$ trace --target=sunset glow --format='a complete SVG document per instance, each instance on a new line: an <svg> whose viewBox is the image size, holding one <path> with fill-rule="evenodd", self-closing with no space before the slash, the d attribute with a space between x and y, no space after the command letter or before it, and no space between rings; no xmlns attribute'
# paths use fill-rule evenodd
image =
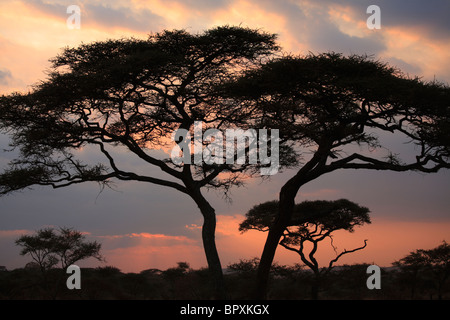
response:
<svg viewBox="0 0 450 320"><path fill-rule="evenodd" d="M220 25L242 25L276 34L284 52L300 54L334 51L346 54L365 53L396 66L409 75L417 75L428 81L436 79L448 84L450 80L450 30L447 23L427 16L419 24L414 22L415 14L397 20L388 15L389 10L400 10L393 4L382 7L382 29L369 31L366 26L367 14L364 7L347 0L337 6L330 1L258 1L254 0L206 1L150 0L119 1L73 1L81 7L81 29L68 29L66 7L73 3L64 0L44 1L1 0L0 5L0 95L28 91L33 85L46 78L50 64L48 60L60 53L62 48L103 40L135 37L145 39L149 34L168 29L183 29L195 33ZM83 263L88 266L114 266L125 272L138 272L151 268L164 269L176 266L176 262L187 261L193 269L207 266L201 238L202 217L196 205L184 195L146 184L123 184L119 181L115 186L117 190L100 191L94 186L84 187L77 186L66 191L39 188L0 199L0 264L10 269L22 267L30 260L21 256L13 241L22 234L30 233L46 225L64 225L73 226L101 243L106 262L88 261ZM387 172L376 177L368 175L332 175L328 178L321 178L299 192L299 199L332 199L347 198L371 209L372 224L356 229L355 233L337 233L333 243L341 250L354 248L369 240L366 249L340 259L339 264L370 263L386 266L419 248L434 248L444 240L450 241L450 176L447 171L428 176L405 174L401 179ZM248 210L254 205L277 198L280 187L293 172L275 174L269 181L249 180L246 187L232 190L229 203L224 199L223 194L205 193L217 206L216 242L223 267L240 260L260 257L267 234L257 231L239 232L238 228ZM279 247L275 260L280 264L291 265L300 262L298 255ZM335 254L327 241L318 253L319 260L326 264ZM140 165L122 152L125 165L135 168ZM8 148L8 139L0 136L0 150ZM10 158L3 151L0 155L0 164L5 165ZM88 151L83 156L92 156Z"/></svg>

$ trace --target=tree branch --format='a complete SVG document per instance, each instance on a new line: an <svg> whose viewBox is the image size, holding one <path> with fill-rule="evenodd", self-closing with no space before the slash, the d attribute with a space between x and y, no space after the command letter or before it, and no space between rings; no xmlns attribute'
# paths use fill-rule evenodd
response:
<svg viewBox="0 0 450 320"><path fill-rule="evenodd" d="M326 268L326 273L328 273L332 268L334 263L335 263L344 255L349 253L356 252L356 251L364 249L367 245L367 240L368 239L364 240L364 244L362 247L356 248L352 250L345 250L338 255L337 255L335 259L331 260L327 269Z"/></svg>

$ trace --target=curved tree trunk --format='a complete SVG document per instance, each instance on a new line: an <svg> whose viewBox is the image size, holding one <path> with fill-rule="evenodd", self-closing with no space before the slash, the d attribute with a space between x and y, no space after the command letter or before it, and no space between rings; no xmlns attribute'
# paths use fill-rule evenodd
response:
<svg viewBox="0 0 450 320"><path fill-rule="evenodd" d="M255 296L256 299L266 299L267 295L268 283L271 266L280 240L286 227L290 222L295 204L295 198L301 186L310 181L320 176L323 172L322 170L326 160L329 149L327 149L328 145L324 147L319 146L319 149L309 161L298 171L296 175L287 181L280 190L279 201L279 210L275 220L269 231L259 265L257 275L257 280Z"/></svg>
<svg viewBox="0 0 450 320"><path fill-rule="evenodd" d="M204 220L202 228L202 237L203 245L208 265L208 268L212 279L214 290L214 298L221 300L226 299L226 293L225 288L222 268L215 241L216 215L214 209L198 190L192 196L197 204L203 216Z"/></svg>
<svg viewBox="0 0 450 320"><path fill-rule="evenodd" d="M297 192L293 189L283 187L280 193L279 210L277 217L269 231L259 265L257 275L257 283L256 287L255 298L261 300L267 298L267 294L268 284L271 266L281 237L292 216L295 203L294 202L295 195L292 197L292 192Z"/></svg>
<svg viewBox="0 0 450 320"><path fill-rule="evenodd" d="M319 293L321 282L320 274L316 270L312 270L314 271L314 278L312 283L311 292L311 299L314 300L319 300Z"/></svg>

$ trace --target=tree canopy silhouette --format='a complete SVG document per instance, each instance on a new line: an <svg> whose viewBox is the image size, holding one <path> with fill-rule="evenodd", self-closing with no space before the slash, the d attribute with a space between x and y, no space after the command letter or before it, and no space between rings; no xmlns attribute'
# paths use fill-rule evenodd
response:
<svg viewBox="0 0 450 320"><path fill-rule="evenodd" d="M20 255L30 255L33 260L37 263L42 271L48 270L60 264L61 268L65 269L69 266L79 261L87 259L92 257L100 261L104 260L100 253L101 244L95 241L86 241L85 236L80 232L66 227L62 227L57 230L53 228L46 228L38 230L35 235L23 235L16 240L16 244L22 248Z"/></svg>
<svg viewBox="0 0 450 320"><path fill-rule="evenodd" d="M256 298L264 298L266 291L269 272L278 243L291 219L295 205L294 200L300 188L307 183L325 174L342 169L358 169L404 171L436 172L443 168L449 168L450 142L450 90L448 86L436 81L428 82L406 76L399 70L367 56L347 55L331 52L301 56L287 56L273 59L258 69L248 72L239 79L219 88L222 94L245 108L254 107L254 125L280 129L280 141L296 150L295 156L298 164L296 172L280 189L278 213L269 231L259 266ZM403 139L405 143L412 146L409 152L401 152L381 138L393 136Z"/></svg>
<svg viewBox="0 0 450 320"><path fill-rule="evenodd" d="M59 188L83 182L97 182L106 186L114 179L150 183L175 189L190 196L199 208L204 218L202 231L203 243L208 265L215 283L217 297L224 298L222 269L215 244L215 210L201 192L202 187L222 188L226 191L231 186L239 183L239 172L244 166L234 164L208 165L192 163L175 163L157 151L171 144L172 134L179 129L192 130L195 121L202 121L205 127L220 129L227 124L240 121L250 112L234 105L224 104L213 87L237 77L245 71L258 66L264 58L279 50L274 35L246 28L225 26L208 30L201 34L190 34L183 30L166 31L150 35L147 40L127 39L102 41L64 49L60 55L51 60L52 66L47 79L34 86L31 92L25 94L17 93L0 97L0 131L10 134L12 147L19 149L20 154L0 176L0 194L7 194L37 185ZM114 152L124 149L160 172L150 174L127 169ZM83 162L78 151L88 147L97 151L105 160L98 163Z"/></svg>
<svg viewBox="0 0 450 320"><path fill-rule="evenodd" d="M333 233L338 230L344 230L350 232L354 231L355 226L361 226L367 223L371 223L368 209L346 199L340 199L333 201L318 200L314 201L304 201L294 206L293 214L290 221L286 227L279 244L288 250L296 252L300 257L301 261L314 272L315 278L311 293L313 299L318 299L318 294L321 278L332 270L335 263L343 256L365 248L367 244L365 240L363 246L349 250L346 249L338 254L333 243ZM260 231L269 231L278 211L279 201L270 201L255 206L246 213L246 218L239 226L239 230L243 232L252 229ZM321 268L315 256L319 247L319 243L328 238L331 240L331 245L336 252L336 257L330 261L327 267Z"/></svg>
<svg viewBox="0 0 450 320"><path fill-rule="evenodd" d="M423 249L419 249L411 253L399 260L394 262L393 265L398 267L405 273L411 274L409 281L411 285L411 299L414 299L417 273L429 272L432 276L432 278L436 285L438 293L438 299L442 299L444 286L450 276L450 246L445 240L443 243L435 248L427 250Z"/></svg>

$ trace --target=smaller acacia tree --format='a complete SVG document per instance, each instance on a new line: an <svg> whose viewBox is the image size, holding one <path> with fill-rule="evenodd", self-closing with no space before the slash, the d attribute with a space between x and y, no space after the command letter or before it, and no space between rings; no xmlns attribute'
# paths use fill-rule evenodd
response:
<svg viewBox="0 0 450 320"><path fill-rule="evenodd" d="M280 245L289 250L298 253L302 262L314 272L314 282L312 288L312 298L317 300L321 279L331 271L335 264L342 256L365 248L367 244L366 239L363 246L350 250L345 250L338 253L333 243L333 237L332 233L338 230L344 230L349 232L353 232L355 226L360 226L366 223L371 223L369 215L369 209L345 199L333 201L305 201L295 205L293 217L283 233ZM278 201L270 201L254 206L246 215L246 219L239 225L239 231L244 232L250 229L255 229L261 231L268 231L275 218L278 207ZM336 253L336 257L330 261L327 267L320 268L315 255L317 252L319 243L327 238L331 239L331 245Z"/></svg>
<svg viewBox="0 0 450 320"><path fill-rule="evenodd" d="M29 255L39 266L41 271L44 272L55 267L59 264L63 270L78 261L87 259L92 257L102 262L104 259L100 253L101 244L95 241L86 241L84 234L71 228L62 227L57 230L53 228L46 228L38 230L35 235L23 235L14 242L22 248L20 255Z"/></svg>
<svg viewBox="0 0 450 320"><path fill-rule="evenodd" d="M414 298L418 275L421 273L429 273L436 284L438 295L438 299L442 299L443 288L450 276L450 246L445 240L443 243L437 247L429 250L419 249L399 260L394 262L393 265L399 267L401 271L410 276L411 292L411 299Z"/></svg>

